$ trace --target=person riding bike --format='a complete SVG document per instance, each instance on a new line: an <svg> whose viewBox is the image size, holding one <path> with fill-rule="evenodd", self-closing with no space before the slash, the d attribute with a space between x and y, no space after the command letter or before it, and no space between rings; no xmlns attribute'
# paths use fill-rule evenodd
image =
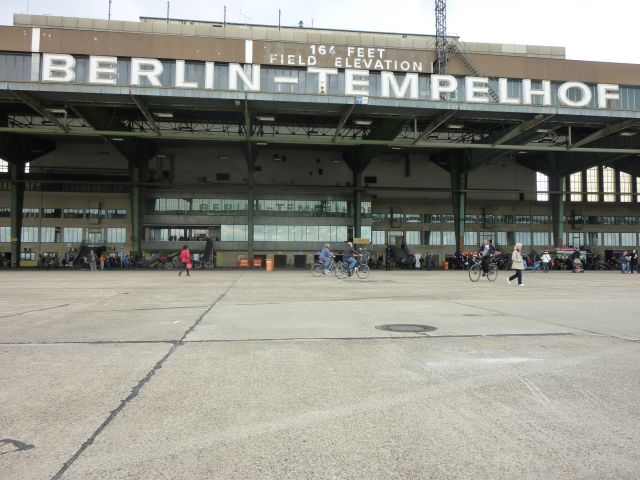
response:
<svg viewBox="0 0 640 480"><path fill-rule="evenodd" d="M353 275L353 270L357 264L357 260L353 257L359 256L358 252L353 248L352 242L347 242L346 246L343 252L343 261L347 263L349 271L349 276Z"/></svg>
<svg viewBox="0 0 640 480"><path fill-rule="evenodd" d="M483 244L480 246L479 253L481 255L481 259L482 275L485 276L488 272L490 256L495 253L495 246L491 243L489 241L487 237L483 237Z"/></svg>
<svg viewBox="0 0 640 480"><path fill-rule="evenodd" d="M323 245L323 247L319 254L319 261L323 264L324 268L323 270L323 274L327 274L326 273L329 268L333 255L330 249L330 245L328 243Z"/></svg>

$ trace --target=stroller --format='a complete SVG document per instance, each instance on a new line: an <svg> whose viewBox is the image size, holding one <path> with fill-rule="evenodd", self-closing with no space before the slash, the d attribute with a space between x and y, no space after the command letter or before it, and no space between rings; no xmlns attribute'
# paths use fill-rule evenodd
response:
<svg viewBox="0 0 640 480"><path fill-rule="evenodd" d="M573 260L574 270L577 273L584 273L584 266L582 262L579 258L576 258Z"/></svg>

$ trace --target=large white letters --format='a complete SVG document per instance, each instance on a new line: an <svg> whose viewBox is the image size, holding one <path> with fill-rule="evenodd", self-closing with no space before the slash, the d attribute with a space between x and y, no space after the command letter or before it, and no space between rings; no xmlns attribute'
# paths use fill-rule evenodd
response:
<svg viewBox="0 0 640 480"><path fill-rule="evenodd" d="M89 83L105 84L110 85L116 85L117 81L117 57L103 56L90 56Z"/></svg>
<svg viewBox="0 0 640 480"><path fill-rule="evenodd" d="M43 63L42 80L46 82L73 82L75 79L75 68L76 62L73 56L66 54L51 54L45 53L43 56Z"/></svg>
<svg viewBox="0 0 640 480"><path fill-rule="evenodd" d="M252 79L249 78L242 65L235 63L229 64L229 90L238 90L238 76L242 80L245 90L252 91L260 91L260 65L246 65L247 69L251 69Z"/></svg>
<svg viewBox="0 0 640 480"><path fill-rule="evenodd" d="M590 89L586 84L579 82L566 82L558 88L558 97L561 103L570 107L585 107L589 105L592 99L592 93ZM581 100L573 100L569 98L568 93L570 89L578 89L581 93Z"/></svg>
<svg viewBox="0 0 640 480"><path fill-rule="evenodd" d="M532 81L529 79L523 79L523 103L526 105L532 105L533 101L532 97L537 96L542 97L543 101L543 106L552 106L551 97L551 82L547 80L541 81L542 87L541 89L532 89Z"/></svg>
<svg viewBox="0 0 640 480"><path fill-rule="evenodd" d="M489 103L489 79L485 77L466 77L465 80L466 101L473 103Z"/></svg>
<svg viewBox="0 0 640 480"><path fill-rule="evenodd" d="M347 69L345 72L345 95L369 96L369 70L357 70ZM355 80L355 77L366 77L366 79Z"/></svg>
<svg viewBox="0 0 640 480"><path fill-rule="evenodd" d="M178 88L198 88L198 82L185 81L185 77L186 63L184 60L176 60L176 75L175 86Z"/></svg>
<svg viewBox="0 0 640 480"><path fill-rule="evenodd" d="M455 77L448 75L431 75L431 100L435 101L440 100L442 95L446 93L452 93L456 91L458 83Z"/></svg>
<svg viewBox="0 0 640 480"><path fill-rule="evenodd" d="M382 88L381 97L391 97L390 90L393 90L393 94L395 98L406 98L407 91L409 91L409 99L418 99L419 95L419 81L418 74L414 73L406 74L401 87L397 83L395 76L393 72L381 72L381 82Z"/></svg>
<svg viewBox="0 0 640 480"><path fill-rule="evenodd" d="M513 97L509 97L508 90L508 78L499 78L499 103L504 104L514 105L518 105L521 103L519 98Z"/></svg>
<svg viewBox="0 0 640 480"><path fill-rule="evenodd" d="M141 86L141 78L144 77L155 87L161 87L162 85L159 77L162 75L163 69L162 63L156 59L132 58L131 63L131 85L137 86Z"/></svg>
<svg viewBox="0 0 640 480"><path fill-rule="evenodd" d="M338 70L334 68L322 68L308 67L307 72L313 74L318 74L318 88L317 92L324 95L327 91L327 75L338 75Z"/></svg>
<svg viewBox="0 0 640 480"><path fill-rule="evenodd" d="M606 109L608 106L608 100L620 100L619 85L607 84L598 84L597 88L598 100L598 108L602 109Z"/></svg>

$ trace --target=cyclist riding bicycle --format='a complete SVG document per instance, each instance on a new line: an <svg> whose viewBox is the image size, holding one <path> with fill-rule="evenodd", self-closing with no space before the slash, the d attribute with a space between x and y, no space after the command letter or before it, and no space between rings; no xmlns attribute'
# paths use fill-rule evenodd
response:
<svg viewBox="0 0 640 480"><path fill-rule="evenodd" d="M485 276L488 272L489 262L491 255L495 253L495 246L489 241L487 237L483 237L483 244L480 246L479 253L481 255L481 259L482 275Z"/></svg>
<svg viewBox="0 0 640 480"><path fill-rule="evenodd" d="M353 257L359 256L358 252L353 248L352 242L347 242L346 246L343 252L343 261L347 263L350 277L353 273L353 271L357 264L357 260Z"/></svg>
<svg viewBox="0 0 640 480"><path fill-rule="evenodd" d="M330 249L330 245L328 243L323 245L323 247L319 254L319 259L322 263L324 267L323 274L327 274L326 273L329 268L333 255Z"/></svg>

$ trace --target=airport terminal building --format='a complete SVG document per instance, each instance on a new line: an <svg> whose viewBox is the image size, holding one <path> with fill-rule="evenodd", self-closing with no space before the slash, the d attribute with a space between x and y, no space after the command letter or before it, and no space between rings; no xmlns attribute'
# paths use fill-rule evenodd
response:
<svg viewBox="0 0 640 480"><path fill-rule="evenodd" d="M13 26L0 26L0 249L14 266L32 264L41 254L64 256L69 249L104 248L107 254L139 256L177 252L186 242L198 256L212 248L220 266L235 266L241 257L272 257L278 266L308 264L324 242L339 246L351 239L367 240L373 253L402 243L412 252L439 256L476 248L484 235L509 252L516 241L538 251L566 245L581 246L599 254L637 247L640 211L640 65L567 60L562 47L472 43L449 37L449 58L445 72L434 73L435 43L432 36L143 18L135 22L15 14Z"/></svg>

